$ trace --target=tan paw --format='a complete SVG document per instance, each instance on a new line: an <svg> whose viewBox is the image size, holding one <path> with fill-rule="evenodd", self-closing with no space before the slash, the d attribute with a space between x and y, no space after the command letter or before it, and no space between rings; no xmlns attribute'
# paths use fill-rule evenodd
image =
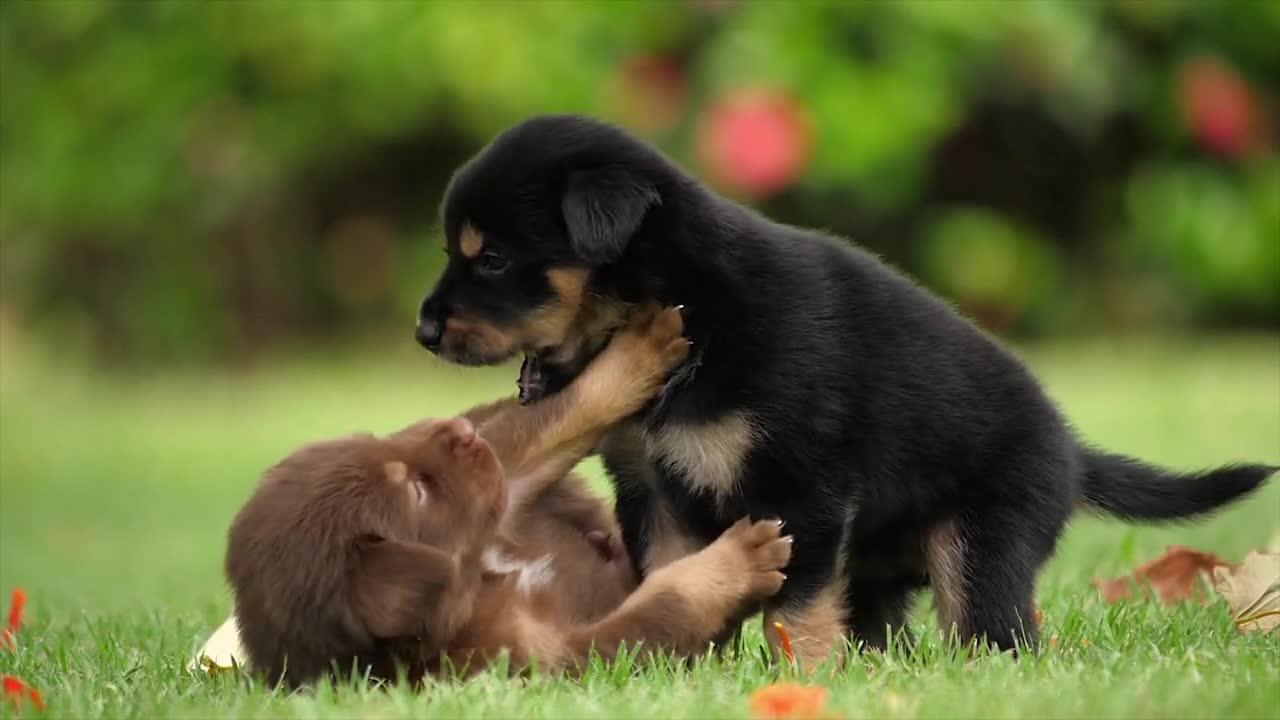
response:
<svg viewBox="0 0 1280 720"><path fill-rule="evenodd" d="M792 536L782 536L782 522L774 519L754 521L745 518L732 525L721 537L721 541L730 543L741 556L753 600L761 600L776 594L781 588L786 576L782 571L790 561L793 543Z"/></svg>
<svg viewBox="0 0 1280 720"><path fill-rule="evenodd" d="M649 372L664 377L687 358L690 350L690 341L683 337L684 325L681 307L669 307L660 309L656 306L646 306L635 313L626 326L612 342L627 354L631 362Z"/></svg>

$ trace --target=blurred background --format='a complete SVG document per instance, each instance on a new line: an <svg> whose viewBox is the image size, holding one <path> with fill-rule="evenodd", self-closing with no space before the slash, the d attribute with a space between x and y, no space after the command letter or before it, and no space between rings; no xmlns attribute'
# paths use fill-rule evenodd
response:
<svg viewBox="0 0 1280 720"><path fill-rule="evenodd" d="M450 172L498 131L533 113L574 110L617 121L656 143L709 183L789 223L828 229L868 246L954 300L996 332L1019 336L1179 327L1276 329L1280 324L1280 162L1276 150L1280 4L1264 2L753 2L682 0L678 2L166 3L107 2L5 3L1 9L3 74L0 300L7 322L88 360L124 364L227 360L293 341L340 342L345 334L389 328L404 335L441 262L436 208Z"/></svg>
<svg viewBox="0 0 1280 720"><path fill-rule="evenodd" d="M657 144L708 183L784 222L827 229L871 248L1019 347L1086 434L1112 447L1180 466L1244 459L1280 461L1280 156L1277 151L1280 3L1122 0L1035 2L714 1L200 3L96 1L0 2L0 583L26 582L51 597L168 598L187 606L202 592L220 609L222 533L262 469L303 441L356 429L387 431L424 414L443 414L514 389L515 368L463 370L442 365L412 345L412 319L442 264L437 207L453 168L509 125L537 112L586 112L622 124ZM1261 520L1221 529L1216 541L1238 550L1269 534L1276 522ZM1077 555L1094 563L1119 529Z"/></svg>

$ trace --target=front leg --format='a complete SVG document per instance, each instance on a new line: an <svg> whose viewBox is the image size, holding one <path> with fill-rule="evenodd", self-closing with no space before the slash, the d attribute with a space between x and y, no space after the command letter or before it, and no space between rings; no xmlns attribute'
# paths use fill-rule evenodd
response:
<svg viewBox="0 0 1280 720"><path fill-rule="evenodd" d="M688 355L690 342L683 337L683 322L679 308L648 309L638 312L574 381L562 392L527 406L511 405L492 415L480 428L480 433L490 444L505 468L512 496L509 506L512 511L560 478L594 450L609 427L640 410L658 394L669 375Z"/></svg>
<svg viewBox="0 0 1280 720"><path fill-rule="evenodd" d="M845 576L846 542L847 536L841 525L816 522L814 517L795 517L794 526L803 530L797 538L793 560L787 569L789 580L784 591L767 602L764 615L764 631L775 659L781 655L782 643L774 623L780 623L789 637L796 661L803 667L809 668L833 658L843 659L848 624L847 583Z"/></svg>
<svg viewBox="0 0 1280 720"><path fill-rule="evenodd" d="M777 520L751 521L743 518L703 550L672 563L653 573L620 607L598 622L573 630L569 636L568 657L583 666L593 649L606 659L614 659L623 644L634 646L643 643L647 652L663 651L689 657L703 652L725 628L737 619L744 610L777 593L787 578L782 572L791 557L792 538L781 534L782 524Z"/></svg>

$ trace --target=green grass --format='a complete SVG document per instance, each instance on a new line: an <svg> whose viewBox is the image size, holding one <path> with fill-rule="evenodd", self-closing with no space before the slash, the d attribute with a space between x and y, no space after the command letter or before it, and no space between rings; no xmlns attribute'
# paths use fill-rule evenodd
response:
<svg viewBox="0 0 1280 720"><path fill-rule="evenodd" d="M485 717L743 717L750 692L785 675L755 657L704 663L693 669L599 667L577 681L542 678L521 682L490 674L466 684L440 685L420 694L351 688L314 695L277 696L233 678L211 679L186 673L187 657L227 614L230 603L220 572L225 528L263 469L301 442L355 429L390 430L422 415L450 413L513 388L514 368L467 370L446 368L413 351L281 361L236 373L174 372L146 377L111 378L79 371L7 335L0 351L0 594L22 585L32 598L17 654L0 652L0 673L24 677L44 692L53 717L94 718L155 717ZM1167 609L1143 601L1111 607L1100 602L1089 580L1120 573L1180 542L1236 559L1269 541L1280 527L1280 482L1246 502L1194 527L1150 528L1079 517L1041 578L1038 599L1057 644L1016 662L1004 656L958 657L936 643L928 598L922 598L913 621L924 638L921 656L864 655L828 685L831 707L847 717L1280 717L1280 636L1239 636L1222 601ZM1280 336L1204 341L1095 342L1032 347L1024 353L1084 435L1110 448L1186 469L1239 459L1280 463ZM760 643L758 621L752 621L748 643Z"/></svg>

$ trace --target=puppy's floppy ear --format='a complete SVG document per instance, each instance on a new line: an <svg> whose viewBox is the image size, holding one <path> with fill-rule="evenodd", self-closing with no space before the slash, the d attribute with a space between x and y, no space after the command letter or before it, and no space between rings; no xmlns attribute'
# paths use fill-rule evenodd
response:
<svg viewBox="0 0 1280 720"><path fill-rule="evenodd" d="M573 250L581 258L593 264L605 264L619 259L628 242L638 229L648 209L661 203L661 198L653 184L621 168L606 167L598 169L575 171L569 174L562 202L562 210Z"/></svg>
<svg viewBox="0 0 1280 720"><path fill-rule="evenodd" d="M447 554L423 544L371 538L360 541L357 572L354 577L354 603L356 613L373 636L384 638L419 634L425 630L438 609L442 597L452 589L459 575L459 564Z"/></svg>

